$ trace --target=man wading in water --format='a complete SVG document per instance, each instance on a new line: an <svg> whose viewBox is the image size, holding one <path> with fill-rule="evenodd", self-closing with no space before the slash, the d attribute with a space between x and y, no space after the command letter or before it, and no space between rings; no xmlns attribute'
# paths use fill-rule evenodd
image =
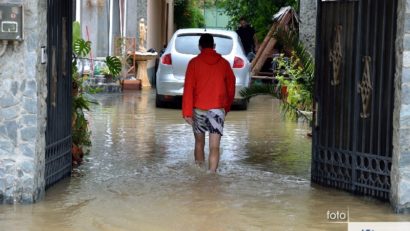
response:
<svg viewBox="0 0 410 231"><path fill-rule="evenodd" d="M220 154L220 142L223 131L225 116L229 111L234 99L235 91L235 77L228 61L214 50L215 46L212 34L202 34L199 40L199 48L201 53L190 61L187 68L184 87L182 111L183 117L188 124L192 125L195 138L195 160L198 165L203 166L205 159L204 155L205 137L205 132L209 131L209 171L215 173L218 166Z"/></svg>

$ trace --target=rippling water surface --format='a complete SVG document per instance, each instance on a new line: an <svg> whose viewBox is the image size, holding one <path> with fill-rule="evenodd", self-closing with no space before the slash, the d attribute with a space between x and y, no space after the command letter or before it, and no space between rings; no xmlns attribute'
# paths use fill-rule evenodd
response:
<svg viewBox="0 0 410 231"><path fill-rule="evenodd" d="M154 91L143 91L118 94L102 94L93 96L100 103L93 106L89 118L92 130L93 147L84 164L74 172L72 177L63 181L47 191L45 200L33 205L0 205L0 230L73 230L105 230L110 231L141 230L317 230L346 230L346 225L329 223L326 216L327 211L349 211L351 221L410 221L410 217L393 214L389 204L310 184L310 164L311 140L306 135L309 130L306 124L283 120L279 112L278 102L270 97L259 97L252 99L248 111L233 111L228 115L221 147L222 151L219 173L215 175L193 166L193 137L191 129L182 119L180 109L155 109Z"/></svg>

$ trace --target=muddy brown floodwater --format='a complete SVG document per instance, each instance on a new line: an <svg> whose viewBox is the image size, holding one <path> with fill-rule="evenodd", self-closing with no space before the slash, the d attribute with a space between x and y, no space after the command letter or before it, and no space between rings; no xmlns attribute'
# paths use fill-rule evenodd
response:
<svg viewBox="0 0 410 231"><path fill-rule="evenodd" d="M269 96L252 98L248 111L234 111L229 114L226 121L225 135L222 139L222 152L220 168L217 175L207 174L205 170L195 167L193 163L193 137L191 128L182 120L179 109L155 109L155 92L147 90L141 92L93 95L100 104L93 105L89 117L91 125L93 146L83 165L73 173L72 177L61 182L47 191L44 200L32 205L0 205L0 230L78 231L173 230L221 230L225 231L282 230L347 230L347 224L329 223L327 212L349 212L350 221L410 221L410 217L394 214L388 203L382 202L319 186L310 183L311 139L306 136L308 126L301 122L284 121L280 115L278 102Z"/></svg>

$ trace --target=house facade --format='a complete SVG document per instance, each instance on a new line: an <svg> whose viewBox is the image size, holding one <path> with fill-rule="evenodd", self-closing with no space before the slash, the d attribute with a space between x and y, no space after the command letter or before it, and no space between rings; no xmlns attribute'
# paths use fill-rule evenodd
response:
<svg viewBox="0 0 410 231"><path fill-rule="evenodd" d="M136 38L136 47L138 47L139 32L138 27L140 19L144 19L147 26L147 41L146 45L147 49L152 48L158 52L167 44L174 31L173 14L174 10L173 6L174 4L173 0L160 0L156 1L142 0L90 0L84 1L76 0L76 20L80 22L82 35L83 38L92 42L92 55L95 57L103 57L114 54L115 46L115 39L118 37L132 37ZM151 80L154 75L155 60L148 62L148 72Z"/></svg>

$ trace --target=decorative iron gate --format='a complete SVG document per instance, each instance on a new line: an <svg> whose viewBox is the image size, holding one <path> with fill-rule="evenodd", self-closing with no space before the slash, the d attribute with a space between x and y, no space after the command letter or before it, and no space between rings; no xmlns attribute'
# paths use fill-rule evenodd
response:
<svg viewBox="0 0 410 231"><path fill-rule="evenodd" d="M316 112L313 136L312 180L319 184L339 188L362 195L367 195L385 200L389 199L390 185L390 176L392 153L392 125L395 59L395 41L397 0L319 0L316 58L316 85L315 90Z"/></svg>
<svg viewBox="0 0 410 231"><path fill-rule="evenodd" d="M48 68L47 83L48 87L47 110L46 150L45 161L45 173L46 189L61 179L70 175L71 171L71 144L72 140L71 135L71 55L72 17L72 1L48 0L48 14L47 18L48 26Z"/></svg>

